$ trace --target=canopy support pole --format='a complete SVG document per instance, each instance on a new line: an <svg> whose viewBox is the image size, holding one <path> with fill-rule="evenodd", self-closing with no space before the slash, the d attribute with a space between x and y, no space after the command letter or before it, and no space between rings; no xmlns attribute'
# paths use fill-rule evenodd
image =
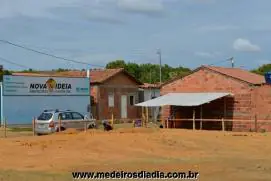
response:
<svg viewBox="0 0 271 181"><path fill-rule="evenodd" d="M203 111L202 113L203 106L201 104L200 111L200 117L201 121L200 122L200 130L202 130L202 117Z"/></svg>
<svg viewBox="0 0 271 181"><path fill-rule="evenodd" d="M222 130L225 131L225 121L227 113L227 112L226 108L227 110L226 105L226 97L224 97L224 115L222 121Z"/></svg>
<svg viewBox="0 0 271 181"><path fill-rule="evenodd" d="M146 119L145 123L145 127L147 127L147 124L149 120L149 115L148 111L149 113L149 109L150 108L146 107L146 117L145 121Z"/></svg>
<svg viewBox="0 0 271 181"><path fill-rule="evenodd" d="M144 113L144 107L142 107L142 114L141 127L143 127L144 121L145 120Z"/></svg>
<svg viewBox="0 0 271 181"><path fill-rule="evenodd" d="M195 130L195 108L193 111L193 130Z"/></svg>

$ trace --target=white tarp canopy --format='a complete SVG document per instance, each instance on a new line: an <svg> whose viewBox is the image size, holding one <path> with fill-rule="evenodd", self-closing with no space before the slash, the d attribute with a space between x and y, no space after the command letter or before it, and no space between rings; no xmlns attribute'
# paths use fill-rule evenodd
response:
<svg viewBox="0 0 271 181"><path fill-rule="evenodd" d="M134 106L149 107L156 107L169 105L176 106L199 106L203 104L208 103L214 100L227 96L232 95L231 93L170 93L163 96L150 100L140 103L139 103Z"/></svg>

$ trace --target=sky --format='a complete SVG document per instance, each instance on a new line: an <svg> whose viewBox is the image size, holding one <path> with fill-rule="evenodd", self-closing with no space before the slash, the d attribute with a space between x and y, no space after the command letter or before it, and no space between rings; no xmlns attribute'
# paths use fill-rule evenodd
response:
<svg viewBox="0 0 271 181"><path fill-rule="evenodd" d="M157 50L161 49L162 63L172 66L183 66L193 69L203 65L211 65L230 67L231 63L227 59L234 56L235 66L246 69L252 69L267 63L271 63L269 48L271 44L271 21L270 0L154 0L46 0L0 0L0 40L6 40L33 49L65 58L90 63L88 65L73 63L32 52L0 42L0 61L6 69L20 70L25 68L2 60L5 59L30 68L43 70L59 68L80 69L95 68L100 67L113 60L122 59L128 62L159 64Z"/></svg>

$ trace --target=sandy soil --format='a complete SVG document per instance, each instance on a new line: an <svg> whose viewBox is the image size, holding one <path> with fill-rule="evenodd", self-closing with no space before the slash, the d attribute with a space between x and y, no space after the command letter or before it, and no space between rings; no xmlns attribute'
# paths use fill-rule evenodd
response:
<svg viewBox="0 0 271 181"><path fill-rule="evenodd" d="M90 131L86 133L73 130L69 130L63 133L53 135L37 137L29 136L13 138L0 139L0 180L26 180L38 178L43 181L48 180L66 180L71 177L70 171L100 171L121 170L134 171L145 170L152 171L156 170L165 171L186 171L191 170L200 172L200 180L215 180L226 181L230 180L247 181L253 180L262 181L271 181L271 135L266 133L231 133L200 131L153 129L142 128L130 129L126 128L110 132L104 132L100 130Z"/></svg>

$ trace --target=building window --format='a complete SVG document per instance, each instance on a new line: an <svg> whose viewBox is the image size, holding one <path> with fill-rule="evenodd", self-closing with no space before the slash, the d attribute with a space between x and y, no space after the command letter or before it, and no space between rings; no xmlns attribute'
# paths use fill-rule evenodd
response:
<svg viewBox="0 0 271 181"><path fill-rule="evenodd" d="M139 99L139 101L138 99L139 103L144 102L144 91L139 91L138 95Z"/></svg>
<svg viewBox="0 0 271 181"><path fill-rule="evenodd" d="M108 98L108 106L110 107L114 107L114 94L113 93L109 93Z"/></svg>
<svg viewBox="0 0 271 181"><path fill-rule="evenodd" d="M134 95L130 95L129 98L130 105L133 106L135 103L135 96Z"/></svg>

